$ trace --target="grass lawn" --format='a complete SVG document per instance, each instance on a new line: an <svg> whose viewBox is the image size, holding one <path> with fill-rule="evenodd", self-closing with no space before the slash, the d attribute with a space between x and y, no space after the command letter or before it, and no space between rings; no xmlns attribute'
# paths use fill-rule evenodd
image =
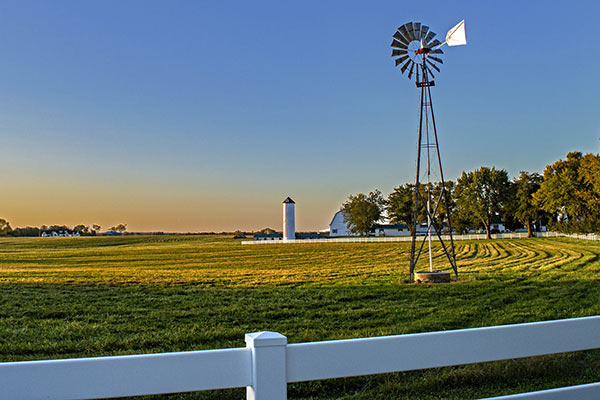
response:
<svg viewBox="0 0 600 400"><path fill-rule="evenodd" d="M0 361L9 361L207 349L244 346L244 333L270 329L287 335L289 343L454 329L593 315L600 315L600 244L557 238L456 242L460 281L452 284L430 285L406 284L410 243L346 243L242 246L239 241L221 237L190 236L0 239ZM600 351L582 352L430 370L294 384L287 386L290 399L467 399L600 381ZM245 389L162 396L180 399L245 399Z"/></svg>

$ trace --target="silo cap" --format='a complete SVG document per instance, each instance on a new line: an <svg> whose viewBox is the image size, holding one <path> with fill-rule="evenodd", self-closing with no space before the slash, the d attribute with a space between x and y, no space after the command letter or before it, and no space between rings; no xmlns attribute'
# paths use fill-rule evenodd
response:
<svg viewBox="0 0 600 400"><path fill-rule="evenodd" d="M289 197L288 197L282 202L285 203L296 203Z"/></svg>

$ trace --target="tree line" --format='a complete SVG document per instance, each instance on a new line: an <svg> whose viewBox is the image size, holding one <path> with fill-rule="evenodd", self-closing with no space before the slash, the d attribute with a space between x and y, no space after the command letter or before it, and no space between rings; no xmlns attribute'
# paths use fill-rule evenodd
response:
<svg viewBox="0 0 600 400"><path fill-rule="evenodd" d="M27 237L34 236L40 236L44 232L51 232L70 231L78 233L82 236L94 236L100 233L101 227L100 225L96 224L89 225L81 224L76 225L71 228L65 225L42 225L38 227L33 227L29 226L25 227L18 227L13 229L8 221L0 218L0 236ZM114 232L124 234L127 230L127 224L118 224L108 229L108 232Z"/></svg>
<svg viewBox="0 0 600 400"><path fill-rule="evenodd" d="M521 171L518 177L510 179L506 170L483 166L473 171L463 172L457 180L445 182L444 192L441 183L420 184L419 191L422 198L427 198L427 191L435 201L445 192L448 200L438 202L436 227L450 223L454 232L463 233L474 230L485 230L487 237L491 239L492 224L500 221L509 231L525 227L530 237L543 226L556 231L567 233L587 233L600 232L600 156L596 154L576 152L569 152L566 157L546 166L542 175L534 172ZM359 193L348 197L341 207L350 232L366 235L372 232L376 223L385 219L394 224L407 224L412 233L415 223L426 222L426 208L420 201L417 210L417 221L414 220L415 208L415 184L406 183L396 187L385 199L378 189L367 194Z"/></svg>

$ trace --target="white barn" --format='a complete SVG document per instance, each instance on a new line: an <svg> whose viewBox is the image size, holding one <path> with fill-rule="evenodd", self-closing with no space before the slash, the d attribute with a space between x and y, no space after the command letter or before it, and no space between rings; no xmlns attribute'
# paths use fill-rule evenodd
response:
<svg viewBox="0 0 600 400"><path fill-rule="evenodd" d="M329 225L329 237L352 236L357 236L357 234L352 234L347 227L345 219L342 211L338 211L333 217L333 218Z"/></svg>

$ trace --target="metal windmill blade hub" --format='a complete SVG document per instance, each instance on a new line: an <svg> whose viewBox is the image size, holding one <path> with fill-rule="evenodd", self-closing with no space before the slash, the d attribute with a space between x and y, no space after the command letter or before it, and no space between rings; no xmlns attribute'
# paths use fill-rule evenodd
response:
<svg viewBox="0 0 600 400"><path fill-rule="evenodd" d="M434 48L441 43L435 37L436 34L427 27L419 22L409 22L399 27L393 35L393 40L391 44L392 49L392 57L397 57L395 60L395 65L400 68L402 74L408 71L407 77L410 79L415 75L417 87L434 86L434 81L428 78L434 78L433 68L439 73L439 67L436 65L444 62L438 57L433 57L432 54L443 54L441 50ZM418 67L413 75L415 64Z"/></svg>

